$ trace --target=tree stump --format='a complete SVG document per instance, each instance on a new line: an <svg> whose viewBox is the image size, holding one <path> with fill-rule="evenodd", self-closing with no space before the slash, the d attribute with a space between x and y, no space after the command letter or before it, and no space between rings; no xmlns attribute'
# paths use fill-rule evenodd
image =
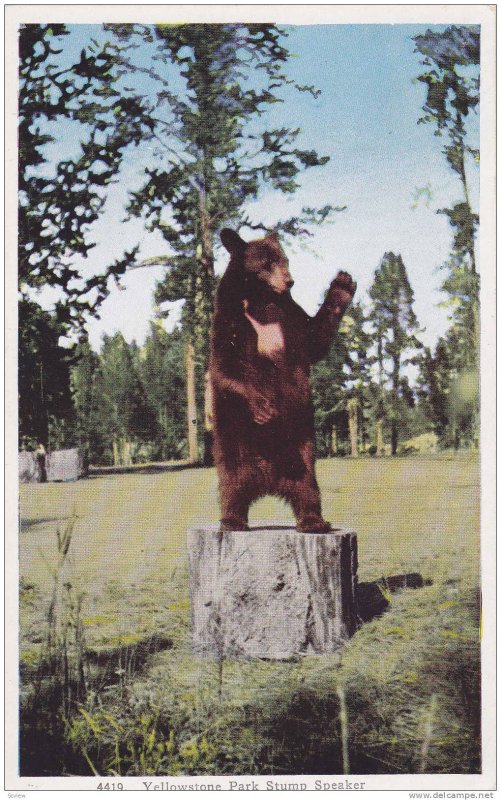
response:
<svg viewBox="0 0 501 800"><path fill-rule="evenodd" d="M299 655L333 653L355 632L358 618L356 608L357 542L355 531L339 528L323 534L299 533L291 523L261 523L244 532L219 532L219 525L192 527L188 533L192 633L193 653L201 657L253 657L267 659L289 659Z"/></svg>
<svg viewBox="0 0 501 800"><path fill-rule="evenodd" d="M39 453L33 452L21 451L19 454L19 458L18 462L19 466L19 483L37 483L41 482L42 478L41 457Z"/></svg>
<svg viewBox="0 0 501 800"><path fill-rule="evenodd" d="M47 454L46 459L47 481L74 481L79 479L83 473L83 458L81 453L76 447L71 449L57 450Z"/></svg>

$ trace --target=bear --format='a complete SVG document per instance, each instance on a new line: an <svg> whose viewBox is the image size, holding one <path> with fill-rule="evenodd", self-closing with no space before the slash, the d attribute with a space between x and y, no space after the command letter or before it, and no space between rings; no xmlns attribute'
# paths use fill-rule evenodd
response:
<svg viewBox="0 0 501 800"><path fill-rule="evenodd" d="M293 284L286 255L281 246L278 233L272 232L260 239L246 242L234 231L226 228L221 231L221 240L231 258L217 289L211 332L209 372L212 396L213 430L213 455L218 475L221 510L220 531L249 531L248 514L250 505L265 494L278 496L290 504L295 516L297 530L304 533L328 532L332 527L322 518L320 494L315 474L313 407L309 379L311 365L326 356L343 314L354 296L356 284L347 272L340 271L331 284L323 303L315 316L311 317L293 300L290 291Z"/></svg>

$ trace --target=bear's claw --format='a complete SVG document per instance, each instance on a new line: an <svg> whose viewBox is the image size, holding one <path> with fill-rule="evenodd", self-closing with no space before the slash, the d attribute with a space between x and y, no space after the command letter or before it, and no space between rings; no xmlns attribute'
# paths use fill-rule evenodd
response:
<svg viewBox="0 0 501 800"><path fill-rule="evenodd" d="M220 522L219 532L240 531L249 531L249 525L245 522L238 520L227 519Z"/></svg>

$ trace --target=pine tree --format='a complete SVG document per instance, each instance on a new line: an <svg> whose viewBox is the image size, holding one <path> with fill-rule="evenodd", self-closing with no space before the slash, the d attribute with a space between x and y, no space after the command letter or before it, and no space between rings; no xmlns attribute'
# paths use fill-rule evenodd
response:
<svg viewBox="0 0 501 800"><path fill-rule="evenodd" d="M434 381L428 376L432 390L438 434L442 442L456 445L461 441L475 440L478 435L479 400L479 277L475 254L475 239L479 218L472 208L466 168L480 162L479 150L471 146L468 139L468 118L478 110L480 99L480 30L478 26L451 26L443 32L428 31L423 35L415 37L416 49L424 58L421 62L428 70L417 78L427 86L426 100L423 108L425 115L418 122L433 124L436 135L446 139L443 151L448 164L459 179L462 196L453 206L437 211L448 217L453 233L453 238L450 259L442 266L448 273L441 287L448 299L443 303L450 308L451 328L437 346L434 361L439 373ZM436 394L437 385L442 386L448 395L440 400ZM448 419L449 431L443 429L444 419ZM449 374L444 374L445 364L448 364Z"/></svg>
<svg viewBox="0 0 501 800"><path fill-rule="evenodd" d="M68 31L65 25L56 24L21 25L19 37L19 181L18 268L21 311L19 325L21 403L20 410L20 434L24 441L36 439L48 445L48 398L64 391L48 384L48 364L41 361L42 344L38 339L41 325L63 336L74 326L82 326L87 315L95 312L108 293L108 282L111 276L119 276L134 259L135 252L127 253L99 275L86 279L73 262L76 256L86 258L93 245L89 238L89 228L102 212L106 197L106 188L119 169L125 147L141 140L144 130L142 101L134 96L122 96L114 87L119 78L112 49L92 41L74 63L64 64L60 57ZM57 128L63 123L74 131L74 142L79 142L76 153L51 160L46 147L56 142ZM68 352L54 344L50 357L54 363L51 369L66 380L65 397L69 396ZM36 291L44 287L59 289L59 296L49 318L36 301ZM49 403L55 414L64 410ZM41 371L45 374L42 392ZM60 427L67 417L59 417Z"/></svg>
<svg viewBox="0 0 501 800"><path fill-rule="evenodd" d="M75 431L77 442L83 456L85 465L87 466L98 461L103 455L102 431L98 429L98 412L100 399L96 390L96 377L99 367L99 358L90 345L87 335L83 334L75 349L74 364L71 370L70 382L72 398L76 416Z"/></svg>
<svg viewBox="0 0 501 800"><path fill-rule="evenodd" d="M19 443L21 448L34 449L41 443L46 449L73 444L71 428L73 417L73 410L69 385L70 379L70 371L73 355L72 351L60 346L59 340L65 329L54 316L41 309L39 305L26 299L22 299L19 305L18 373L19 411Z"/></svg>
<svg viewBox="0 0 501 800"><path fill-rule="evenodd" d="M186 458L186 432L184 398L186 394L186 376L184 366L184 348L183 335L179 327L170 332L166 332L160 319L151 323L150 333L142 349L140 365L140 374L148 404L154 412L158 431L154 444L153 457L160 460Z"/></svg>
<svg viewBox="0 0 501 800"><path fill-rule="evenodd" d="M472 210L467 175L467 162L479 164L480 152L468 144L467 121L469 116L477 111L480 100L479 90L480 32L478 27L462 27L452 26L442 33L430 32L415 38L416 48L424 57L422 64L431 68L417 79L427 85L427 95L424 107L425 115L418 121L435 125L437 136L447 138L442 150L450 167L459 178L463 197L450 208L441 209L437 212L447 216L453 230L453 245L450 259L444 266L450 271L441 288L448 294L454 318L467 332L463 353L466 361L476 358L478 346L478 302L479 288L475 252L475 236L479 221L478 215Z"/></svg>
<svg viewBox="0 0 501 800"><path fill-rule="evenodd" d="M350 306L342 321L340 331L343 337L348 355L346 365L348 385L347 390L350 404L348 410L351 421L351 456L357 456L359 451L358 440L360 434L362 450L367 450L369 438L369 427L373 413L372 370L374 359L370 352L372 343L372 336L367 327L368 321L367 313L359 301Z"/></svg>
<svg viewBox="0 0 501 800"><path fill-rule="evenodd" d="M113 52L107 44L102 47L92 42L81 53L79 61L63 67L59 59L68 31L65 25L21 25L19 41L20 54L19 87L19 288L24 297L30 288L56 287L63 295L56 305L55 311L59 322L67 327L73 321L81 323L86 315L98 306L107 294L109 276L123 274L127 264L118 262L101 275L85 280L72 262L77 255L85 258L94 245L89 239L89 228L102 212L106 198L105 190L120 167L124 148L140 141L144 133L142 99L120 95L114 85L119 79ZM54 134L61 123L71 126L80 145L75 156L69 155L55 162L49 160L46 146L56 141Z"/></svg>
<svg viewBox="0 0 501 800"><path fill-rule="evenodd" d="M398 433L400 416L399 409L402 398L402 385L401 370L404 365L418 362L418 351L422 346L416 335L419 331L417 320L413 310L413 293L401 255L390 252L385 254L375 274L374 280L369 292L373 305L370 316L376 348L376 358L379 370L379 378L381 407L378 419L382 419L385 397L390 401L386 408L391 420L391 454L396 455L398 444ZM390 393L386 395L385 390L389 379Z"/></svg>
<svg viewBox="0 0 501 800"><path fill-rule="evenodd" d="M329 158L296 146L300 131L292 128L268 129L260 121L271 106L280 101L280 88L292 83L282 71L290 55L282 43L286 32L271 24L187 24L149 27L108 25L124 44L122 59L123 66L132 71L142 70L127 53L127 47L139 37L139 41L155 39L157 44L155 69L148 69L148 76L158 83L157 106L147 119L154 128L157 145L158 166L146 169L147 179L141 189L132 193L129 213L145 218L148 228L160 231L170 252L155 263L165 263L168 270L156 289L156 302L184 300L183 325L186 335L187 386L192 386L195 369L197 392L200 396L208 360L209 328L215 292L214 251L217 231L229 223L244 224L256 229L264 228L243 215L243 207L264 185L290 195L298 188L297 178L303 170L325 164ZM308 224L325 220L334 209L328 206L318 210L306 207L301 215L279 222L278 228L289 233L308 233ZM183 88L174 92L170 85L177 78L183 80ZM257 79L258 88L250 88L246 82L251 75ZM317 94L313 87L295 85L298 90ZM192 415L188 413L188 424L192 427ZM189 457L193 460L198 456L192 450Z"/></svg>
<svg viewBox="0 0 501 800"><path fill-rule="evenodd" d="M114 465L130 465L140 444L151 439L155 431L155 417L148 403L145 390L138 373L135 349L134 345L129 346L120 332L112 336L104 336L98 371L95 379L96 391L99 402L97 414L99 427L109 455L111 455Z"/></svg>
<svg viewBox="0 0 501 800"><path fill-rule="evenodd" d="M318 455L326 456L332 453L335 455L341 451L340 444L341 440L345 438L346 428L346 399L345 390L346 376L344 372L344 368L348 355L342 335L338 332L326 357L313 366L311 374L311 389L315 418L316 446Z"/></svg>

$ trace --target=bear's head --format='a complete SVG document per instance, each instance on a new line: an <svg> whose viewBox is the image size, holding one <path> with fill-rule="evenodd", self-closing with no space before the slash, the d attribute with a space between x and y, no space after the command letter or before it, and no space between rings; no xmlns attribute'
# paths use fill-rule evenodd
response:
<svg viewBox="0 0 501 800"><path fill-rule="evenodd" d="M294 282L289 271L288 260L281 246L276 232L272 232L262 239L246 242L234 231L229 229L222 229L221 238L223 244L232 257L231 264L243 271L245 281L249 284L255 282L264 283L277 294L283 294L291 288Z"/></svg>

